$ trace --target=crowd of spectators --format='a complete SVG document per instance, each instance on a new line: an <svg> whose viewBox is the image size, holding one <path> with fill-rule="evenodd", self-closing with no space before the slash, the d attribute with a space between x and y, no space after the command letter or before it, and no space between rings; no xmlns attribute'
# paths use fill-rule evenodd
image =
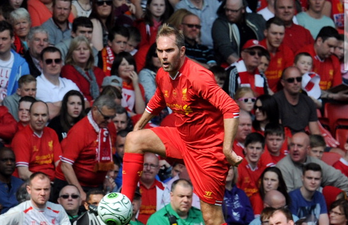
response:
<svg viewBox="0 0 348 225"><path fill-rule="evenodd" d="M156 91L156 73L161 67L156 45L156 34L161 25L168 23L180 30L185 38L186 56L212 72L219 86L235 100L240 108L238 131L232 149L245 160L237 167L231 167L227 175L224 200L222 207L226 222L230 224L348 224L347 198L348 188L348 137L343 149L339 149L329 132L321 126L317 114L328 103L347 104L348 92L348 65L343 61L348 51L347 34L343 30L345 19L343 3L337 0L313 0L305 1L283 0L260 0L257 4L250 0L65 0L5 0L0 4L0 219L9 224L29 222L20 212L31 207L30 221L41 220L35 210L41 209L45 218L61 224L102 224L95 208L104 194L121 190L122 184L122 168L126 137L145 110L146 105ZM144 159L144 167L133 203L133 216L130 224L171 224L171 219L179 224L203 222L198 200L184 164L180 161L162 158L149 152ZM168 106L144 127L176 126L174 113ZM322 161L323 153L331 151L340 154L341 158L331 166ZM333 92L332 88L340 85L342 89Z"/></svg>

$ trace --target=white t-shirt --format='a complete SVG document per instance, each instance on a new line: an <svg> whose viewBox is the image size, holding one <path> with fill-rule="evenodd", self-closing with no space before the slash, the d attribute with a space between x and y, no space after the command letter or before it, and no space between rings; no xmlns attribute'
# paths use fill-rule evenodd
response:
<svg viewBox="0 0 348 225"><path fill-rule="evenodd" d="M71 225L67 214L62 206L58 204L50 203L52 202L47 202L45 208L41 209L33 207L31 200L28 200L12 208L4 214L0 216L1 225L12 225L16 224L25 225L43 225L41 224L50 225Z"/></svg>
<svg viewBox="0 0 348 225"><path fill-rule="evenodd" d="M57 87L48 80L47 81L46 77L42 74L36 78L37 82L37 90L36 97L37 99L48 103L52 103L60 101L62 101L64 96L67 92L71 90L75 90L80 91L76 84L72 81L68 79L59 77L59 84Z"/></svg>
<svg viewBox="0 0 348 225"><path fill-rule="evenodd" d="M10 73L11 75L12 68L14 61L14 56L12 52L9 60L5 61L4 61L0 59L0 102L6 97L7 93L7 89L9 81Z"/></svg>

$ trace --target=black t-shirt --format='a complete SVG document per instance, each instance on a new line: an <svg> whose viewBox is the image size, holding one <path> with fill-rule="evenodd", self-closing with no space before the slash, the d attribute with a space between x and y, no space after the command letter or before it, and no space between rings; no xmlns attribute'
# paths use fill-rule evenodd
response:
<svg viewBox="0 0 348 225"><path fill-rule="evenodd" d="M292 133L300 132L305 130L305 129L309 124L309 122L318 121L317 115L316 108L315 104L311 98L303 94L300 94L299 100L298 104L294 105L290 104L285 97L284 91L282 90L274 94L274 97L277 102L279 110L281 122L284 127L289 127Z"/></svg>

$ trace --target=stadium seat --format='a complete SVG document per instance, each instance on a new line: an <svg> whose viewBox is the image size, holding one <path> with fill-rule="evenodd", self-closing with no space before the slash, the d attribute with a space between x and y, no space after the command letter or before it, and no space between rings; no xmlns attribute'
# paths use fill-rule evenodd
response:
<svg viewBox="0 0 348 225"><path fill-rule="evenodd" d="M341 155L337 153L333 152L324 152L322 158L320 159L326 163L331 166L341 158Z"/></svg>
<svg viewBox="0 0 348 225"><path fill-rule="evenodd" d="M348 125L348 104L340 104L326 103L324 108L324 112L325 118L328 118L330 131L333 134L335 134L335 129L340 125L344 125L346 122Z"/></svg>
<svg viewBox="0 0 348 225"><path fill-rule="evenodd" d="M336 140L340 143L339 148L343 150L344 150L344 146L348 138L348 128L340 128L336 129Z"/></svg>

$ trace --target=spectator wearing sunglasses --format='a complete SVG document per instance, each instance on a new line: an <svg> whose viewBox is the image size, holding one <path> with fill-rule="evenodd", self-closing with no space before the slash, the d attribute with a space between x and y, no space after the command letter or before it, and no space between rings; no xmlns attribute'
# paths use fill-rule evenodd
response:
<svg viewBox="0 0 348 225"><path fill-rule="evenodd" d="M307 126L308 126L311 134L321 134L319 129L315 103L313 102L311 98L301 93L301 84L302 78L300 70L296 67L292 66L285 69L282 74L280 81L284 89L273 95L278 104L280 118L282 125L288 129L293 133L304 131Z"/></svg>
<svg viewBox="0 0 348 225"><path fill-rule="evenodd" d="M82 201L86 201L86 192L94 188L102 188L106 176L108 171L114 168L112 153L116 135L116 131L112 119L115 117L117 105L113 98L101 94L94 102L90 112L70 129L66 138L61 142L62 152L61 162L56 171L56 178L54 182L54 191L52 196L52 200L56 199L61 188L68 184L74 184L79 190Z"/></svg>
<svg viewBox="0 0 348 225"><path fill-rule="evenodd" d="M240 87L250 87L257 96L265 94L274 93L269 90L267 80L264 74L259 72L258 67L261 61L261 56L268 54L266 48L260 44L258 40L252 39L245 43L242 49L241 55L241 59L231 65L231 66L227 71L228 76L224 84L223 89L232 97L234 97L236 90Z"/></svg>
<svg viewBox="0 0 348 225"><path fill-rule="evenodd" d="M254 109L255 119L253 122L253 130L263 135L264 135L265 128L268 123L272 123L277 124L279 123L279 113L277 108L277 103L272 96L268 95L260 95L256 100L254 105Z"/></svg>
<svg viewBox="0 0 348 225"><path fill-rule="evenodd" d="M190 13L183 17L180 27L185 39L185 44L186 50L185 52L186 56L194 60L206 68L208 68L216 64L215 58L212 49L210 49L205 45L199 44L200 42L201 29L201 25L199 17L192 13Z"/></svg>
<svg viewBox="0 0 348 225"><path fill-rule="evenodd" d="M269 87L274 93L281 89L279 85L279 81L281 76L282 71L293 64L294 54L292 50L287 46L283 42L284 37L285 33L285 29L284 22L280 19L276 17L273 17L266 22L265 38L259 43L267 49L270 55L270 59L269 66L265 74L267 78Z"/></svg>
<svg viewBox="0 0 348 225"><path fill-rule="evenodd" d="M52 12L52 17L42 24L42 27L48 31L49 35L49 42L51 45L55 45L61 41L63 40L71 37L71 31L72 25L69 21L68 18L71 12L71 0L55 0L53 1Z"/></svg>
<svg viewBox="0 0 348 225"><path fill-rule="evenodd" d="M61 70L62 66L62 60L60 50L53 46L49 46L42 50L40 58L40 65L43 69L43 73L37 77L37 90L36 99L46 102L49 108L49 115L50 119L51 119L58 115L61 107L61 102L64 96L67 92L71 90L75 90L80 91L76 84L72 81L68 79L60 77Z"/></svg>
<svg viewBox="0 0 348 225"><path fill-rule="evenodd" d="M70 222L73 223L78 218L80 214L79 212L79 208L82 202L81 200L79 191L77 187L71 184L69 184L64 187L61 190L59 194L58 203L63 206L63 207L68 215Z"/></svg>

